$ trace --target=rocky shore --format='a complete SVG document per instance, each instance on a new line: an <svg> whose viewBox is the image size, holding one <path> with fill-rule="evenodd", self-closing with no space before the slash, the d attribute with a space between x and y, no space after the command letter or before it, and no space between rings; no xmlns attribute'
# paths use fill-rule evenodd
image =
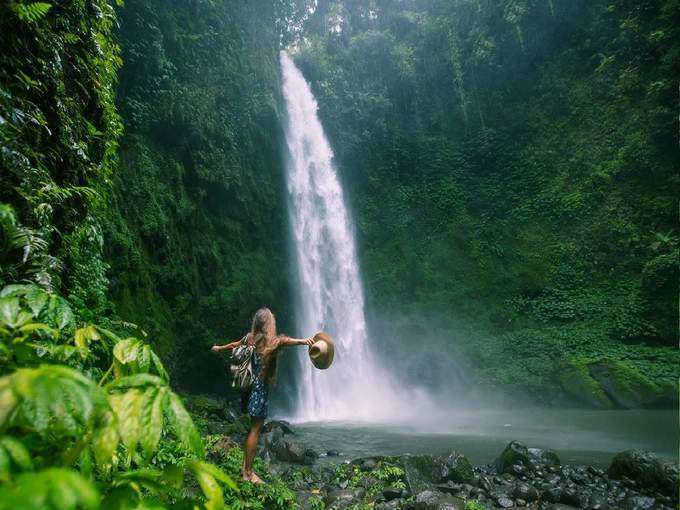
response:
<svg viewBox="0 0 680 510"><path fill-rule="evenodd" d="M491 465L473 466L463 452L453 451L443 456L411 455L346 459L337 451L318 452L298 439L293 426L283 421L270 421L264 426L259 454L272 474L279 477L296 492L300 509L342 509L475 510L499 508L514 508L548 510L584 509L589 510L621 509L628 510L670 510L678 508L678 466L645 451L629 450L617 454L606 471L592 466L562 464L556 452L531 447L516 441L510 442ZM207 433L224 435L230 439L221 444L226 445L242 442L246 429L247 418L238 418L233 411L229 411L219 420L207 421Z"/></svg>

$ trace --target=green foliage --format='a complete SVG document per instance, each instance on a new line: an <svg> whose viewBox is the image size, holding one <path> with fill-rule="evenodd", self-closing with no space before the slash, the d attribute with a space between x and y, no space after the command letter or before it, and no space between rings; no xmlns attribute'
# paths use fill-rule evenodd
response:
<svg viewBox="0 0 680 510"><path fill-rule="evenodd" d="M252 508L256 509L291 510L297 508L295 493L279 478L270 475L260 459L255 458L254 469L259 474L263 474L264 484L257 484L247 483L241 484L239 494L232 493L225 495L225 500L230 507L236 509ZM216 464L228 475L235 479L239 479L243 463L243 451L238 446L230 449L218 451Z"/></svg>
<svg viewBox="0 0 680 510"><path fill-rule="evenodd" d="M284 187L280 150L278 56L281 27L278 22L286 3L261 0L246 3L206 2L168 7L163 1L130 0L119 12L120 26L119 36L124 64L120 75L119 106L127 130L121 142L120 165L113 179L115 188L104 227L107 241L104 248L116 281L110 292L119 312L149 331L174 377L185 387L205 391L226 390L224 359L209 353L212 342L240 337L254 310L266 304L274 309L284 329L291 309L288 305Z"/></svg>
<svg viewBox="0 0 680 510"><path fill-rule="evenodd" d="M95 510L99 508L100 494L94 485L81 475L71 470L60 468L49 468L35 473L24 473L17 476L13 483L4 485L0 489L0 508L9 510L20 508L28 510Z"/></svg>
<svg viewBox="0 0 680 510"><path fill-rule="evenodd" d="M14 3L10 4L12 9L21 20L28 23L34 23L45 17L52 7L51 4L43 2L19 3Z"/></svg>
<svg viewBox="0 0 680 510"><path fill-rule="evenodd" d="M476 382L496 389L529 390L537 399L550 401L565 392L555 375L563 362L581 355L591 360L617 356L640 372L652 371L654 384L666 384L677 378L677 196L679 188L675 112L677 90L666 77L678 73L678 2L645 2L640 6L621 1L486 2L372 3L370 16L364 4L331 0L306 17L294 58L313 87L357 220L362 272L366 282L367 306L378 320L372 324L400 360L412 359L413 334L454 359L466 355ZM421 374L406 363L395 368L415 378Z"/></svg>
<svg viewBox="0 0 680 510"><path fill-rule="evenodd" d="M486 510L486 506L484 504L477 500L469 500L465 502L465 510Z"/></svg>
<svg viewBox="0 0 680 510"><path fill-rule="evenodd" d="M22 280L34 281L45 288L68 294L77 311L89 316L89 320L99 319L108 309L106 267L103 261L99 221L103 197L108 193L121 125L114 103L114 86L121 61L111 34L115 19L112 6L106 1L60 3L17 1L4 2L0 9L0 131L0 202L11 204L21 222L8 220L8 211L4 205L0 214L0 286Z"/></svg>
<svg viewBox="0 0 680 510"><path fill-rule="evenodd" d="M76 328L67 302L33 285L12 285L0 290L0 332L2 336L4 376L0 378L0 476L5 483L0 499L9 508L100 508L162 507L179 498L185 472L192 474L203 490L205 509L212 510L224 508L225 495L221 486L226 485L231 493L238 494L238 489L230 477L217 467L204 461L205 449L198 431L180 399L170 388L167 374L160 360L147 344L136 338L122 339L109 330L91 325ZM178 455L159 460L161 441L182 447ZM152 493L155 499L147 501L139 488ZM104 363L111 364L102 377L99 367ZM90 483L97 479L99 490ZM161 472L149 466L163 467Z"/></svg>

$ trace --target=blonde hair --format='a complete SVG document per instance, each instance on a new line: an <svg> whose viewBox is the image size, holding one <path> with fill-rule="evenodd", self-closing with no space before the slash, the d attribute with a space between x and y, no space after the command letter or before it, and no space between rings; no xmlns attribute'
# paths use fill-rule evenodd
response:
<svg viewBox="0 0 680 510"><path fill-rule="evenodd" d="M278 343L276 328L276 320L274 315L268 307L262 307L256 311L253 317L250 335L257 351L263 359L263 365L259 375L270 382L274 382L276 370L276 362Z"/></svg>

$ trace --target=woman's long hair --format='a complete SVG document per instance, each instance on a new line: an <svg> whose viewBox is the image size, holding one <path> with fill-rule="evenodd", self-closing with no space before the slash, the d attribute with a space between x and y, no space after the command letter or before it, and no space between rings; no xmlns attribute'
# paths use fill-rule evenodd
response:
<svg viewBox="0 0 680 510"><path fill-rule="evenodd" d="M275 380L277 351L278 344L276 341L276 321L274 315L269 308L264 307L257 310L253 318L250 334L256 349L262 358L263 362L262 370L259 375L271 383Z"/></svg>

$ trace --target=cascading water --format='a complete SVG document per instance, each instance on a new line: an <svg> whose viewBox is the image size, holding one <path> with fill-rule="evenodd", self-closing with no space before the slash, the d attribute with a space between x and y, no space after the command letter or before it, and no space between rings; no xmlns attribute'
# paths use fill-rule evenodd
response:
<svg viewBox="0 0 680 510"><path fill-rule="evenodd" d="M401 405L392 379L378 364L367 342L367 331L364 313L364 299L351 223L340 182L333 163L333 153L317 115L317 103L304 77L287 54L282 51L280 58L283 80L283 92L287 109L285 136L288 148L287 179L290 221L297 265L298 282L297 325L301 335L311 335L318 331L326 331L335 338L336 350L334 364L323 372L312 367L305 352L300 352L299 368L301 376L294 420L301 421L336 420L390 420L401 417Z"/></svg>

